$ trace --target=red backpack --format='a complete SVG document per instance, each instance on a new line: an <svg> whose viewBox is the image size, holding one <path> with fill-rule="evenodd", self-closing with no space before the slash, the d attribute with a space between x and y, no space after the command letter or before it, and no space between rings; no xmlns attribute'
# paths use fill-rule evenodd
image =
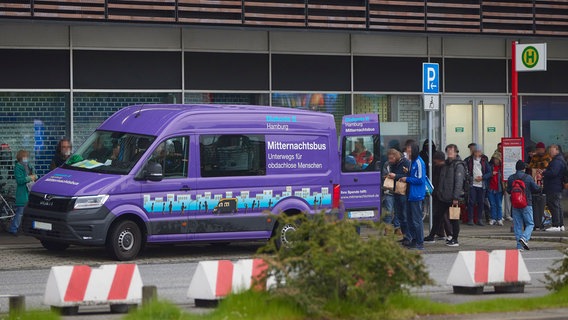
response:
<svg viewBox="0 0 568 320"><path fill-rule="evenodd" d="M517 179L513 181L511 191L511 202L513 207L518 209L522 209L526 207L527 207L528 203L525 191L526 187L525 183L522 179Z"/></svg>

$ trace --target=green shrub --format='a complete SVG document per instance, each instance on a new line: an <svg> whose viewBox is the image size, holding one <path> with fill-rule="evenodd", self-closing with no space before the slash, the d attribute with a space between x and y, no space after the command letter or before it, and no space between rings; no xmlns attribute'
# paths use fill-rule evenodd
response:
<svg viewBox="0 0 568 320"><path fill-rule="evenodd" d="M190 316L182 311L179 307L171 303L166 301L153 301L134 310L124 317L124 320L152 320L156 319L165 320L181 320L190 319Z"/></svg>
<svg viewBox="0 0 568 320"><path fill-rule="evenodd" d="M11 316L7 314L3 315L0 314L0 320L58 320L62 318L60 316L48 310L31 310L23 313Z"/></svg>
<svg viewBox="0 0 568 320"><path fill-rule="evenodd" d="M353 220L339 220L333 216L320 213L309 217L298 215L290 217L283 215L278 216L279 226L294 225L297 230L290 236L291 244L276 251L278 242L274 240L260 251L269 266L268 273L276 277L278 285L271 291L276 295L284 296L295 303L312 316L333 317L352 313L352 308L359 309L359 316L370 310L378 310L392 295L406 293L410 288L423 286L432 283L425 266L419 253L405 249L399 244L393 236L384 236L385 225ZM357 229L364 226L373 229L369 238L364 240L358 233Z"/></svg>
<svg viewBox="0 0 568 320"><path fill-rule="evenodd" d="M563 249L564 258L555 262L552 268L550 268L550 273L545 274L545 279L546 289L557 292L564 288L568 288L568 249Z"/></svg>

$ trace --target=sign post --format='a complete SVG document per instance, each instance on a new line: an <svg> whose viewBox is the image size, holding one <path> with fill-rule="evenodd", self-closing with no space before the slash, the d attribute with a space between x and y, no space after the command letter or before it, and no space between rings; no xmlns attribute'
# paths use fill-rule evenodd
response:
<svg viewBox="0 0 568 320"><path fill-rule="evenodd" d="M516 173L516 163L519 159L524 161L524 139L521 137L504 138L501 139L502 147L502 163L503 173L502 177L503 181L507 181L508 177L515 173Z"/></svg>
<svg viewBox="0 0 568 320"><path fill-rule="evenodd" d="M513 41L511 51L512 54L511 83L512 94L511 99L511 137L515 138L519 136L519 120L518 111L519 107L518 98L518 72L545 71L547 70L547 47L546 43L538 44L526 44L520 45L517 41Z"/></svg>
<svg viewBox="0 0 568 320"><path fill-rule="evenodd" d="M429 155L428 176L432 177L432 161L433 129L433 112L439 110L440 101L439 96L439 65L436 63L423 63L422 74L423 75L422 80L424 111L428 112L428 128L429 126L428 135L429 145L428 153ZM433 196L432 194L429 203L429 230L431 231L433 227Z"/></svg>

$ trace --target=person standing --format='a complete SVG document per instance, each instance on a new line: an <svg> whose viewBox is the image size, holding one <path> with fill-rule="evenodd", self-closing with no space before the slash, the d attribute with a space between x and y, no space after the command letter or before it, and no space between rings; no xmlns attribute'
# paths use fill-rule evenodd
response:
<svg viewBox="0 0 568 320"><path fill-rule="evenodd" d="M412 242L408 247L420 250L424 250L424 238L422 206L425 195L425 166L424 162L419 155L419 147L416 141L412 140L406 143L406 152L411 161L410 171L408 176L400 178L401 182L408 182L408 227L412 238Z"/></svg>
<svg viewBox="0 0 568 320"><path fill-rule="evenodd" d="M407 195L394 193L394 215L398 221L401 231L404 237L402 240L402 245L408 246L411 244L412 238L411 233L409 232L407 212ZM407 175L410 169L410 164L409 160L403 157L402 153L394 149L389 149L387 153L389 162L393 163L390 166L390 172L387 176L396 182Z"/></svg>
<svg viewBox="0 0 568 320"><path fill-rule="evenodd" d="M438 190L435 197L443 204L444 214L449 214L448 209L452 206L458 206L460 200L464 199L464 184L466 171L464 162L460 160L458 147L454 144L448 144L445 149L447 157L445 163L440 172L440 180ZM460 223L459 219L450 220L452 228L451 237L448 237L445 245L455 247L459 246L459 241Z"/></svg>
<svg viewBox="0 0 568 320"><path fill-rule="evenodd" d="M541 190L532 177L524 172L525 168L525 164L522 160L518 160L515 167L516 173L508 177L507 190L510 195L513 188L513 182L516 180L520 180L524 182L525 187L524 191L527 205L523 208L516 208L513 205L512 212L514 231L517 243L517 249L521 249L529 250L528 241L530 240L534 225L532 209L532 192L538 192Z"/></svg>
<svg viewBox="0 0 568 320"><path fill-rule="evenodd" d="M395 234L402 235L399 221L397 217L394 212L394 205L395 199L394 191L389 189L383 189L383 196L382 200L383 208L385 212L383 221L388 224L393 224ZM391 171L391 167L397 164L398 159L402 157L400 153L394 149L389 149L387 152L387 161L384 163L382 172L381 172L383 181L388 178Z"/></svg>
<svg viewBox="0 0 568 320"><path fill-rule="evenodd" d="M480 227L484 225L483 221L484 217L483 213L485 198L486 181L490 178L492 174L487 159L483 154L481 145L476 145L473 155L466 161L467 174L469 175L471 182L469 190L468 209L468 225L474 225L474 207L477 206L477 223Z"/></svg>
<svg viewBox="0 0 568 320"><path fill-rule="evenodd" d="M427 139L426 139L423 144L422 149L419 154L426 166L427 169L429 165L429 149L430 141ZM436 153L437 149L436 150L436 146L432 141L432 155L434 155ZM426 173L428 176L428 171Z"/></svg>
<svg viewBox="0 0 568 320"><path fill-rule="evenodd" d="M71 153L72 147L70 140L66 138L62 138L58 143L56 147L56 151L52 159L50 166L50 170L54 170L55 168L59 167L64 164L66 160L70 157Z"/></svg>
<svg viewBox="0 0 568 320"><path fill-rule="evenodd" d="M538 142L535 147L534 151L528 153L529 157L527 173L531 175L539 187L543 185L542 176L543 170L547 168L552 159L546 151L545 144L542 142ZM546 194L534 194L532 198L533 210L533 219L535 224L535 228L544 229L542 223L542 217L544 213L546 201Z"/></svg>
<svg viewBox="0 0 568 320"><path fill-rule="evenodd" d="M493 157L492 157L490 166L492 175L489 180L488 189L488 196L490 204L491 216L490 225L494 225L503 226L503 215L502 204L503 198L502 175L502 166L500 153L494 153Z"/></svg>
<svg viewBox="0 0 568 320"><path fill-rule="evenodd" d="M552 215L552 226L545 231L566 231L563 222L563 211L561 206L561 202L563 187L563 176L566 169L566 163L558 145L553 144L550 145L548 154L552 157L552 161L549 163L547 168L542 172L543 180L543 189L546 196L546 203Z"/></svg>
<svg viewBox="0 0 568 320"><path fill-rule="evenodd" d="M20 226L24 208L28 201L29 189L29 184L35 182L37 178L29 164L29 153L24 150L18 150L16 157L16 162L14 168L14 176L17 184L16 191L15 215L9 228L9 233L17 237Z"/></svg>
<svg viewBox="0 0 568 320"><path fill-rule="evenodd" d="M445 164L445 154L440 151L436 151L433 155L433 161L432 182L434 189L432 197L433 215L433 222L432 227L428 236L424 238L424 243L435 243L435 238L437 234L440 237L446 236L446 238L452 235L452 227L447 215L448 205L439 199L440 186L441 182L440 179L442 170ZM463 173L462 178L463 180Z"/></svg>

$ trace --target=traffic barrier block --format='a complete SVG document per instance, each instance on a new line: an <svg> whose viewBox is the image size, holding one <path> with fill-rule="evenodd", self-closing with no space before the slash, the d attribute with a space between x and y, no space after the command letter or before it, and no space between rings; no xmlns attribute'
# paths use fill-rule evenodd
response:
<svg viewBox="0 0 568 320"><path fill-rule="evenodd" d="M447 280L447 284L452 285L455 293L476 294L482 294L484 286L494 286L496 292L505 292L509 293L518 292L524 292L524 286L531 281L531 279L521 254L518 250L496 250L490 253L483 251L460 251L453 265Z"/></svg>
<svg viewBox="0 0 568 320"><path fill-rule="evenodd" d="M272 286L275 282L273 277L266 279L266 273L269 266L261 259L243 259L234 263L228 260L210 261L205 261L199 262L196 271L192 277L188 291L188 298L194 299L197 306L214 306L218 300L227 296L228 294L241 292L253 288L259 290L266 290L267 286Z"/></svg>
<svg viewBox="0 0 568 320"><path fill-rule="evenodd" d="M86 265L68 266L58 266L52 267L48 279L44 296L44 304L54 307L75 307L89 305L110 304L113 311L113 305L119 306L140 304L142 296L142 280L137 265L133 264L117 264L115 265L103 265L97 268L92 268Z"/></svg>

